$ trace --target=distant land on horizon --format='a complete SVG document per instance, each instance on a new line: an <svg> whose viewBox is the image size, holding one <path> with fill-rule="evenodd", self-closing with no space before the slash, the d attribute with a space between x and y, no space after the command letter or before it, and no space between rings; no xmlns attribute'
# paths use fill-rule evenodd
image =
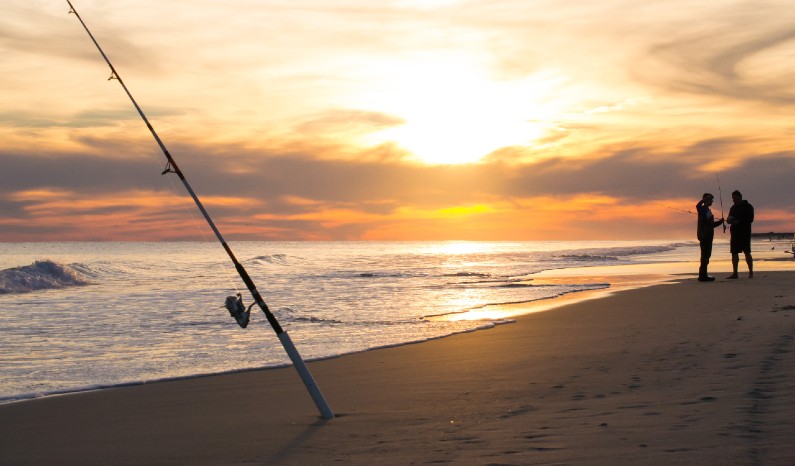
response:
<svg viewBox="0 0 795 466"><path fill-rule="evenodd" d="M766 233L752 233L752 237L758 239L762 238L767 239L795 239L795 233L789 232L768 232Z"/></svg>

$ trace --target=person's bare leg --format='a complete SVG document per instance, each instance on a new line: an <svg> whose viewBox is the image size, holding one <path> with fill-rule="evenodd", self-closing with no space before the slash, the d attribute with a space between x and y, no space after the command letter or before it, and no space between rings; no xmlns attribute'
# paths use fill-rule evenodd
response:
<svg viewBox="0 0 795 466"><path fill-rule="evenodd" d="M736 279L738 278L738 274L739 256L737 253L732 253L732 258L733 274L726 278L728 279Z"/></svg>
<svg viewBox="0 0 795 466"><path fill-rule="evenodd" d="M745 259L748 267L749 273L749 278L753 278L753 262L752 255L749 253L745 253Z"/></svg>

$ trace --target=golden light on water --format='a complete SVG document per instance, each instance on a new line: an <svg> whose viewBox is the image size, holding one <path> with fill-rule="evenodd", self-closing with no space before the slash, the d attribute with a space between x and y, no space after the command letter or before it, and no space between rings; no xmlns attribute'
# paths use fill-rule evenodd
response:
<svg viewBox="0 0 795 466"><path fill-rule="evenodd" d="M430 248L430 252L436 254L445 254L451 256L451 260L457 256L480 253L487 253L492 251L493 245L488 243L484 243L475 241L449 241L434 246Z"/></svg>

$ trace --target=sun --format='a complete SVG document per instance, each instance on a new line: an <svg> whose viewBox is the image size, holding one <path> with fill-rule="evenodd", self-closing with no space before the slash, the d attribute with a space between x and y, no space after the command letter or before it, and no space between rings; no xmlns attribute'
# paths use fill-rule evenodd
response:
<svg viewBox="0 0 795 466"><path fill-rule="evenodd" d="M550 97L562 79L546 73L515 80L495 80L465 59L435 57L388 65L384 71L388 75L377 87L361 97L361 103L377 111L400 117L405 123L367 135L364 142L368 144L395 143L410 152L416 160L429 164L457 164L474 163L499 148L515 145L528 145L542 136L548 129L555 110Z"/></svg>

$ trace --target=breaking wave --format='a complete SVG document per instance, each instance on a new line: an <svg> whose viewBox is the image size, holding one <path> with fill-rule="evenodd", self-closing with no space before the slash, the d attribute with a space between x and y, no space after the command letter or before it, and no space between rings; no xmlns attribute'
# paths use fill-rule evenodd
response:
<svg viewBox="0 0 795 466"><path fill-rule="evenodd" d="M29 292L38 290L55 289L73 286L82 286L91 284L87 276L76 267L60 264L50 260L41 260L29 265L7 269L0 271L0 294L21 293Z"/></svg>
<svg viewBox="0 0 795 466"><path fill-rule="evenodd" d="M294 256L290 256L286 254L272 254L270 255L261 255L255 257L249 260L254 263L263 265L264 264L281 265L286 266L298 262L302 262L304 259Z"/></svg>
<svg viewBox="0 0 795 466"><path fill-rule="evenodd" d="M560 256L565 260L578 262L579 261L585 262L614 261L619 260L618 257L613 256L601 255L586 255L568 254Z"/></svg>
<svg viewBox="0 0 795 466"><path fill-rule="evenodd" d="M687 243L673 243L665 245L654 245L632 246L609 248L605 248L581 249L571 253L564 253L557 256L560 259L572 262L595 262L593 263L619 261L630 256L638 256L654 254L658 254L663 252L672 251L680 247L687 245Z"/></svg>

